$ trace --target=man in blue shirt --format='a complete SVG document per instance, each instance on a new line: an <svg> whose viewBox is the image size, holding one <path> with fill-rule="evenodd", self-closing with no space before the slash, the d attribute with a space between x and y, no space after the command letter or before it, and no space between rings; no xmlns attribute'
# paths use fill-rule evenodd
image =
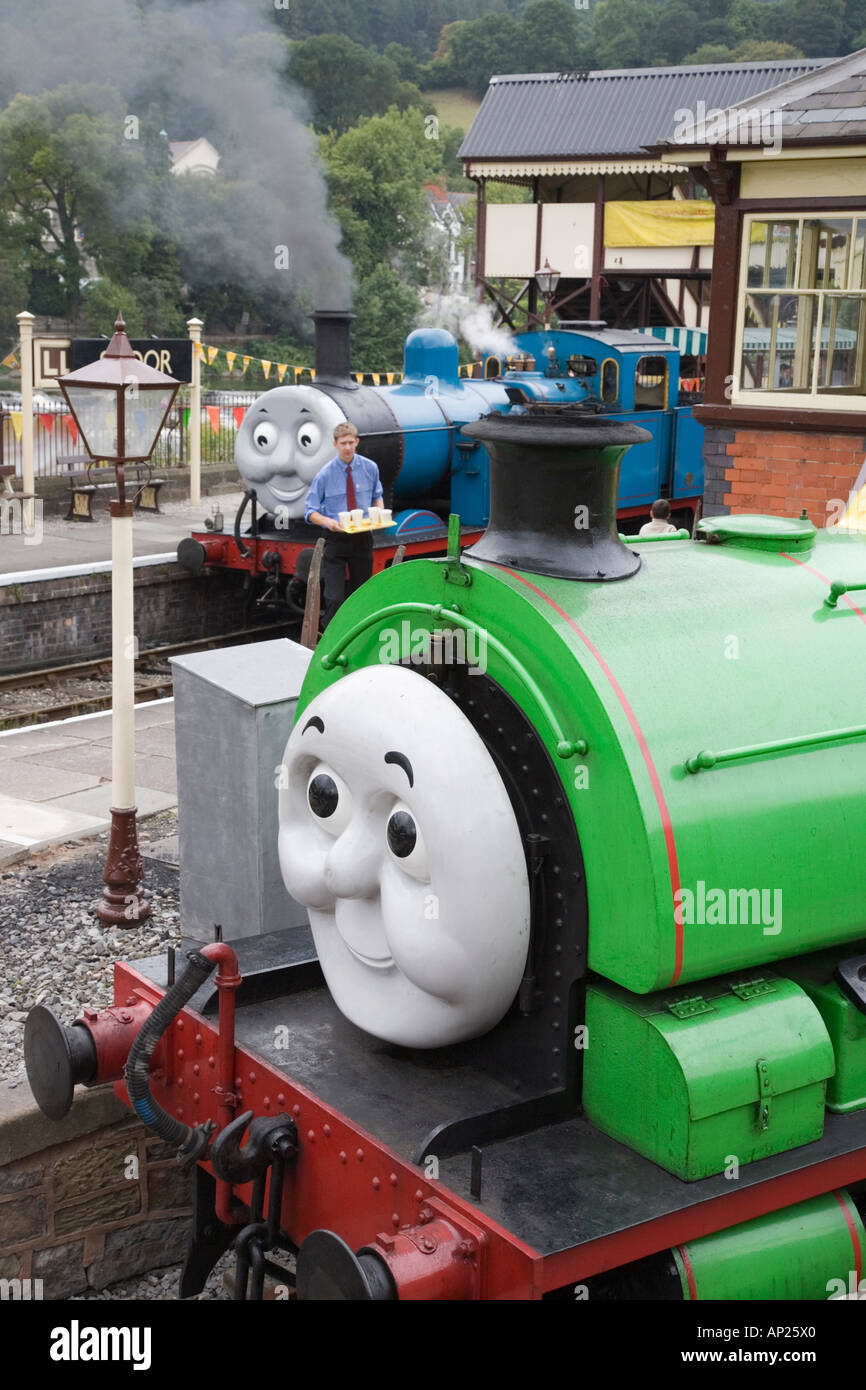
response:
<svg viewBox="0 0 866 1390"><path fill-rule="evenodd" d="M376 463L356 453L359 439L356 427L349 421L336 426L333 434L337 455L321 469L310 486L305 507L305 520L321 527L327 532L322 563L322 577L324 581L324 626L328 623L346 597L363 584L372 574L373 543L371 531L348 535L341 527L338 518L340 512L383 505L383 491Z"/></svg>

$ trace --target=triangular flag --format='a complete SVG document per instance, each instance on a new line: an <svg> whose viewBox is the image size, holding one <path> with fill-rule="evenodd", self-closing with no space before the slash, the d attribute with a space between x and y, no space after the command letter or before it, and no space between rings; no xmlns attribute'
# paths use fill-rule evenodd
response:
<svg viewBox="0 0 866 1390"><path fill-rule="evenodd" d="M393 384L395 372L388 372L386 374L388 385Z"/></svg>
<svg viewBox="0 0 866 1390"><path fill-rule="evenodd" d="M316 377L316 369L309 368L310 381L314 381Z"/></svg>
<svg viewBox="0 0 866 1390"><path fill-rule="evenodd" d="M244 356L242 360L242 374L245 374L251 360L250 356Z"/></svg>
<svg viewBox="0 0 866 1390"><path fill-rule="evenodd" d="M218 435L220 427L220 407L217 405L210 405L205 407L209 419L214 433Z"/></svg>
<svg viewBox="0 0 866 1390"><path fill-rule="evenodd" d="M279 382L282 383L287 371L287 364L277 363L277 373Z"/></svg>
<svg viewBox="0 0 866 1390"><path fill-rule="evenodd" d="M19 442L22 436L23 420L23 413L20 411L12 411L10 414L16 438Z"/></svg>
<svg viewBox="0 0 866 1390"><path fill-rule="evenodd" d="M190 413L190 408L186 407L183 411L183 429L188 429L189 425Z"/></svg>
<svg viewBox="0 0 866 1390"><path fill-rule="evenodd" d="M53 432L54 415L47 413L40 413L38 417L40 423L44 429L51 433Z"/></svg>
<svg viewBox="0 0 866 1390"><path fill-rule="evenodd" d="M237 355L236 351L229 351L227 349L225 354L229 372L231 374Z"/></svg>
<svg viewBox="0 0 866 1390"><path fill-rule="evenodd" d="M265 378L268 379L272 363L270 360L260 360L260 364L262 368Z"/></svg>
<svg viewBox="0 0 866 1390"><path fill-rule="evenodd" d="M62 417L64 421L66 428L72 439L73 443L77 444L79 432L78 425L73 416L69 414ZM13 423L14 425L14 416Z"/></svg>
<svg viewBox="0 0 866 1390"><path fill-rule="evenodd" d="M359 384L363 384L363 373L356 373L358 372L352 374L355 380Z"/></svg>
<svg viewBox="0 0 866 1390"><path fill-rule="evenodd" d="M237 427L240 428L245 414L245 407L241 406L237 406L233 408L233 415Z"/></svg>
<svg viewBox="0 0 866 1390"><path fill-rule="evenodd" d="M17 368L20 364L15 352L11 351L2 361L2 366L9 368Z"/></svg>
<svg viewBox="0 0 866 1390"><path fill-rule="evenodd" d="M202 344L198 342L194 344L195 355L198 360L206 360L204 348L203 348Z"/></svg>
<svg viewBox="0 0 866 1390"><path fill-rule="evenodd" d="M212 365L218 355L219 351L218 347L208 346L206 350L207 352L207 361L208 365Z"/></svg>

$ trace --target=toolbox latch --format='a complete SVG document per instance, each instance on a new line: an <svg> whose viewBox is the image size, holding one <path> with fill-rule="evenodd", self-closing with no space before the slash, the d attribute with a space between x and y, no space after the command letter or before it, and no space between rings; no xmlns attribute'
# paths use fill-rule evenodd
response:
<svg viewBox="0 0 866 1390"><path fill-rule="evenodd" d="M667 1009L675 1018L683 1020L714 1011L713 1006L700 996L693 996L668 1003Z"/></svg>
<svg viewBox="0 0 866 1390"><path fill-rule="evenodd" d="M777 992L774 982L760 978L737 984L731 985L731 991L744 1002L759 997Z"/></svg>
<svg viewBox="0 0 866 1390"><path fill-rule="evenodd" d="M758 1086L758 1106L756 1123L758 1129L764 1131L769 1128L771 1116L771 1080L769 1064L766 1059L758 1059L756 1063Z"/></svg>

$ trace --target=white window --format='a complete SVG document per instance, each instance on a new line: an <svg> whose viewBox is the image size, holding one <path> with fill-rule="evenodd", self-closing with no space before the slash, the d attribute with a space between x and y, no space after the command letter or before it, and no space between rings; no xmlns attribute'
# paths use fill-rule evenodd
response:
<svg viewBox="0 0 866 1390"><path fill-rule="evenodd" d="M756 406L787 404L813 408L858 409L866 408L866 216L827 213L822 215L754 216L744 218L736 356L732 400Z"/></svg>

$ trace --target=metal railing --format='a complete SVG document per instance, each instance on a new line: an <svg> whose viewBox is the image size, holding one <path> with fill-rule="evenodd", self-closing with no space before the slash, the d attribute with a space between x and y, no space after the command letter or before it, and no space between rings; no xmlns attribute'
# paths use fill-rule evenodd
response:
<svg viewBox="0 0 866 1390"><path fill-rule="evenodd" d="M34 404L34 472L36 477L65 476L68 470L57 461L72 456L82 456L82 467L87 460L86 452L63 399L43 398ZM203 464L233 464L236 436L245 410L261 392L203 391L201 418L201 456ZM155 469L188 467L190 450L189 435L189 387L182 387L156 446L151 462ZM20 428L16 429L15 415L20 412L20 401L8 395L5 400L0 400L0 466L14 464L18 477L21 472Z"/></svg>

